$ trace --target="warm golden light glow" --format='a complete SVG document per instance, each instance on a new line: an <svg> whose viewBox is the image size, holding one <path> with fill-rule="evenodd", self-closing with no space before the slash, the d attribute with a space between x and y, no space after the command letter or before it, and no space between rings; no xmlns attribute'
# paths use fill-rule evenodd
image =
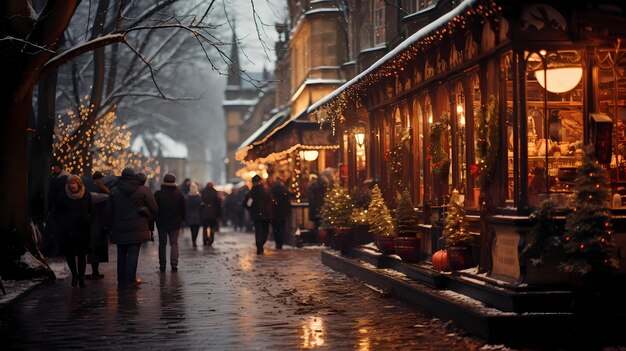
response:
<svg viewBox="0 0 626 351"><path fill-rule="evenodd" d="M546 70L539 70L535 71L535 75L538 82L543 88L552 93L562 93L567 92L575 88L579 83L581 81L583 72L582 67L560 67L556 68L549 68Z"/></svg>
<svg viewBox="0 0 626 351"><path fill-rule="evenodd" d="M319 152L316 150L303 150L302 152L301 150L299 155L301 159L305 159L304 160L309 162L314 161L318 158Z"/></svg>
<svg viewBox="0 0 626 351"><path fill-rule="evenodd" d="M365 139L365 134L363 133L355 133L354 135L356 142L356 144L360 147L362 147L364 145Z"/></svg>
<svg viewBox="0 0 626 351"><path fill-rule="evenodd" d="M307 349L323 346L325 341L324 340L325 333L323 321L320 317L309 317L308 320L303 321L302 330L303 334L302 339L302 348Z"/></svg>

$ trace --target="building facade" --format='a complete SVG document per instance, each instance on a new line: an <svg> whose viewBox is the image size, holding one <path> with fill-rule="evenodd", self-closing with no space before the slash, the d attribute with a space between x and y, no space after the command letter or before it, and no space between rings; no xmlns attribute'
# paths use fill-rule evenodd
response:
<svg viewBox="0 0 626 351"><path fill-rule="evenodd" d="M623 222L621 197L625 195L623 151L626 85L626 56L622 44L626 34L626 11L619 2L542 3L475 1L441 1L436 2L409 1L402 9L374 2L354 2L354 33L351 40L356 69L353 78L307 110L335 121L340 140L342 161L348 164L346 184L357 185L367 178L377 179L388 202L393 206L397 192L406 187L410 190L422 222L422 252L428 257L442 246L436 229L454 188L462 194L479 250L480 269L491 276L518 284L532 283L540 279L533 267L520 257L521 247L529 240L530 214L543 200L550 199L567 212L575 170L582 162L583 145L590 143L596 146L596 155L610 176L611 195L618 200L612 210L616 247L614 255L621 263L620 273L624 274L626 263L617 253L626 243L626 227ZM362 18L374 18L373 38L359 31ZM371 64L361 57L363 52L384 51L384 56ZM496 121L496 135L485 134L484 117ZM384 37L384 48L369 50L359 47L361 42L377 44ZM485 153L480 152L481 143L493 142L496 147ZM480 182L485 171L491 175L488 182Z"/></svg>

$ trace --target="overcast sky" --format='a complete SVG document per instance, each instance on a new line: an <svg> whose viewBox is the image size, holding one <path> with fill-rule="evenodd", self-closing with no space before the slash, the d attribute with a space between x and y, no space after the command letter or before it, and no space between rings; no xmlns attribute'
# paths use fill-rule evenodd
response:
<svg viewBox="0 0 626 351"><path fill-rule="evenodd" d="M275 60L274 45L278 36L273 24L280 22L284 22L287 16L287 0L224 0L226 6L232 10L228 12L229 17L236 16L236 31L242 43L243 49L247 57L240 54L240 62L245 70L260 72L265 65L272 72ZM260 35L257 35L257 31L253 17L252 1L254 1L254 6L258 16L257 22L259 26L259 31ZM265 43L265 50L261 41L262 39Z"/></svg>

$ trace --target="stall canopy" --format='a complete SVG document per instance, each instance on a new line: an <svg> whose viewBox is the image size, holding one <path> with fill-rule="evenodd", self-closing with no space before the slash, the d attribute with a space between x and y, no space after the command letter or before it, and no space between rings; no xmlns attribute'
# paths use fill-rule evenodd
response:
<svg viewBox="0 0 626 351"><path fill-rule="evenodd" d="M296 150L301 149L319 150L322 149L338 149L338 145L335 136L329 128L321 128L317 122L308 120L306 112L294 117L290 118L288 109L281 111L272 117L245 141L238 149L236 155L237 160L244 162L257 161L266 161L271 162Z"/></svg>

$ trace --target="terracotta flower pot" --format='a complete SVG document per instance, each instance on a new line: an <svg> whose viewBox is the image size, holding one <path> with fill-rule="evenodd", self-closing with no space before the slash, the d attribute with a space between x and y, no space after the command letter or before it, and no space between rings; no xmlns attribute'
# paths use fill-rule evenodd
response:
<svg viewBox="0 0 626 351"><path fill-rule="evenodd" d="M384 255L390 255L395 254L395 249L394 245L395 245L394 241L395 237L393 236L381 235L377 235L376 245L381 253Z"/></svg>
<svg viewBox="0 0 626 351"><path fill-rule="evenodd" d="M397 255L400 256L403 261L411 263L419 261L421 241L421 239L416 237L395 237L394 244L395 250Z"/></svg>
<svg viewBox="0 0 626 351"><path fill-rule="evenodd" d="M449 247L445 250L448 252L448 259L450 266L453 270L461 270L469 268L474 266L473 254L471 247Z"/></svg>

